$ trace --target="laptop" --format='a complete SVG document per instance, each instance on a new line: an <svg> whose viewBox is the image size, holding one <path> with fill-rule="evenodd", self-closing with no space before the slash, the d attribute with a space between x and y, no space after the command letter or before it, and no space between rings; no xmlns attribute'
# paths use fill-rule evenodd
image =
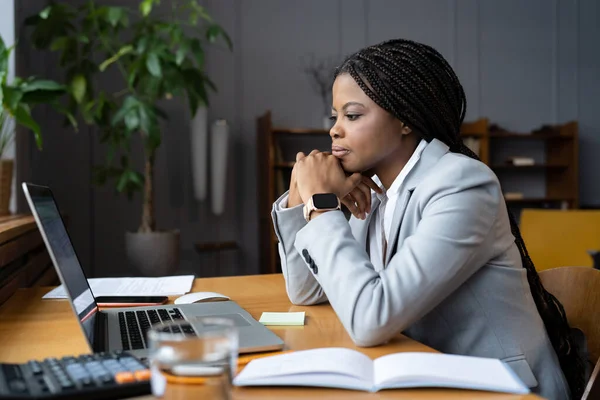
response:
<svg viewBox="0 0 600 400"><path fill-rule="evenodd" d="M248 353L282 349L284 343L280 338L256 320L236 303L232 301L225 301L179 305L171 305L117 308L111 308L107 310L99 310L96 302L67 231L52 192L48 187L23 182L22 186L25 195L54 266L67 294L73 311L77 317L83 332L94 352L125 350L140 358L146 358L148 354L148 345L145 333L153 323L176 320L186 320L194 330L201 328L200 317L222 317L234 320L239 333L239 353Z"/></svg>

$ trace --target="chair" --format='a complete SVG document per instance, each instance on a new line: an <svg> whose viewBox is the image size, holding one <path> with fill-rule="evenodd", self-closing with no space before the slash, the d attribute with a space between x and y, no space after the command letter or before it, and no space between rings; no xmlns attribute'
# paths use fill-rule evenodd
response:
<svg viewBox="0 0 600 400"><path fill-rule="evenodd" d="M546 269L567 266L593 266L593 260L587 250L600 250L600 210L562 210L524 209L521 214L520 223L521 233L530 256L537 270L541 271Z"/></svg>
<svg viewBox="0 0 600 400"><path fill-rule="evenodd" d="M592 268L577 266L570 266L545 270L538 273L545 288L561 302L565 310L570 326L581 330L586 336L591 360L595 365L582 400L600 399L600 286L600 271Z"/></svg>

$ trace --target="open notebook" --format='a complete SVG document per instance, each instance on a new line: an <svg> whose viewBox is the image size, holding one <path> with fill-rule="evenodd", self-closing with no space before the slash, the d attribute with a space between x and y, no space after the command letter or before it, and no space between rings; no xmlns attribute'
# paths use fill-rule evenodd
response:
<svg viewBox="0 0 600 400"><path fill-rule="evenodd" d="M374 360L357 351L344 348L323 348L295 352L253 360L235 377L233 383L238 386L315 386L340 388L375 392L382 389L428 387L437 387L458 388L524 394L529 393L529 389L504 362L496 359L432 353L399 353L383 356Z"/></svg>

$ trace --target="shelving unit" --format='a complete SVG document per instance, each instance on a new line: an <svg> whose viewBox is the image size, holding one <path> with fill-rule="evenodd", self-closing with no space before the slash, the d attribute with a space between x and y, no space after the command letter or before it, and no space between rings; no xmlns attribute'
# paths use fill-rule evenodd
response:
<svg viewBox="0 0 600 400"><path fill-rule="evenodd" d="M578 186L578 128L576 122L546 128L540 133L525 133L507 132L493 129L486 118L464 123L461 128L461 134L465 143L474 147L480 159L500 175L513 174L526 172L544 180L546 191L545 195L506 200L513 207L548 207L577 208L579 203ZM269 111L257 119L259 228L260 250L260 261L263 273L272 273L281 272L277 250L277 240L273 229L271 217L272 204L280 195L288 189L290 173L294 165L293 156L297 151L308 151L321 145L321 150L329 150L330 144L328 130L279 127L272 126L271 112ZM533 165L519 166L502 163L497 160L496 152L504 144L513 141L526 148L528 140L544 143L544 161ZM283 144L287 140L296 140L292 143L287 143L289 148L286 155Z"/></svg>

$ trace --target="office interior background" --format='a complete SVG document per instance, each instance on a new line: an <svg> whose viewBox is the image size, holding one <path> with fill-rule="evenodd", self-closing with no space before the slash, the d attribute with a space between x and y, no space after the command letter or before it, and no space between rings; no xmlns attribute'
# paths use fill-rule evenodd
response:
<svg viewBox="0 0 600 400"><path fill-rule="evenodd" d="M600 4L595 0L306 0L295 2L279 0L207 0L202 3L233 40L233 52L222 46L206 46L206 72L219 89L209 97L208 124L219 118L227 119L231 134L228 158L225 211L217 216L211 211L210 196L202 202L195 199L192 180L190 143L191 117L185 100L164 101L161 105L170 117L162 126L163 143L157 154L155 184L157 228L181 231L180 265L178 273L192 273L201 276L242 275L260 273L258 188L257 119L270 109L274 125L301 128L322 128L323 114L320 97L312 88L302 65L309 57L339 59L365 46L394 38L410 38L433 46L445 56L460 77L467 96L467 122L483 118L512 131L529 132L543 125L577 121L579 133L579 207L600 209L600 112L600 53L597 46L600 35ZM20 138L15 154L16 176L23 180L50 186L68 220L69 231L83 267L89 276L132 276L140 274L127 263L124 232L136 230L141 220L141 194L130 199L115 193L114 185L95 186L91 179L93 166L104 161L105 151L92 128L82 125L78 133L63 125L63 118L42 107L34 115L43 127L44 150L38 151L32 138ZM32 48L23 19L41 10L48 2L37 0L0 0L0 32L7 45L18 40L13 65L16 76L36 75L59 80L63 76L55 56ZM29 212L18 185L14 191L13 212ZM234 242L235 247L198 252L196 244ZM517 179L531 179L530 190L544 192L544 181L523 175ZM98 4L124 5L131 0L106 0ZM142 168L141 146L137 167ZM169 7L169 1L163 0L160 7Z"/></svg>

